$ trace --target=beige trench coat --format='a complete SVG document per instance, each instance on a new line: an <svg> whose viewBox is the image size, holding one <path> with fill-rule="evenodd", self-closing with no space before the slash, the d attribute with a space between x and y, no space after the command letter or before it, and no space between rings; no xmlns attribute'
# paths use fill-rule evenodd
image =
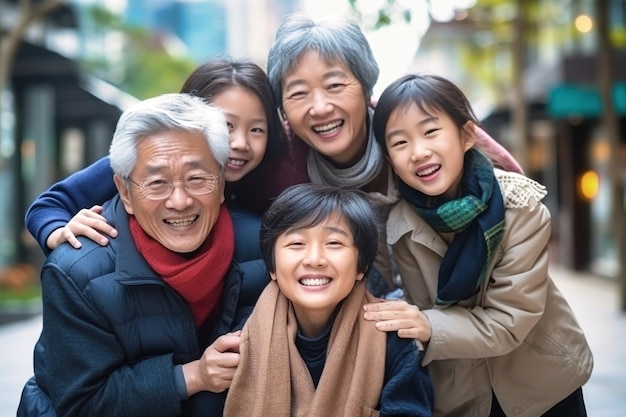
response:
<svg viewBox="0 0 626 417"><path fill-rule="evenodd" d="M402 200L391 209L387 224L387 237L398 264L407 300L423 309L432 327L432 336L427 346L423 364L428 365L435 389L435 416L458 417L484 417L489 415L493 390L507 416L537 417L588 381L593 365L592 355L584 335L569 306L550 278L548 272L548 243L551 231L550 211L539 201L546 195L543 187L522 175L495 170L504 197L506 210L504 236L490 268L490 274L477 295L454 306L435 306L438 269L447 248L447 242L421 219L410 205Z"/></svg>

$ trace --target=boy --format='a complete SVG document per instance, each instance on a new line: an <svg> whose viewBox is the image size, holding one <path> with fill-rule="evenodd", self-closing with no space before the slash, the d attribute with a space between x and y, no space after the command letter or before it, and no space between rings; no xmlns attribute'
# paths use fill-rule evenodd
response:
<svg viewBox="0 0 626 417"><path fill-rule="evenodd" d="M262 253L272 280L265 289L243 331L240 362L227 398L224 416L378 416L431 416L433 400L431 383L426 371L420 364L421 354L414 340L400 338L393 332L385 334L363 319L363 306L376 300L365 289L363 280L376 255L378 236L378 227L374 210L364 192L311 184L301 184L286 189L274 202L264 215L260 235Z"/></svg>

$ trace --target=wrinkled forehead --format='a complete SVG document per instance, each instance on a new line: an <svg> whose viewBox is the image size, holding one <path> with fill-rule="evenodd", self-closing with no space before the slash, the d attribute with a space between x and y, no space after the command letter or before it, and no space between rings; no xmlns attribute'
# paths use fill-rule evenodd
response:
<svg viewBox="0 0 626 417"><path fill-rule="evenodd" d="M201 169L202 170L219 171L219 166L204 136L199 132L186 132L170 130L157 134L144 136L137 143L137 159L135 163L135 168L140 168L155 173L176 170L188 171Z"/></svg>
<svg viewBox="0 0 626 417"><path fill-rule="evenodd" d="M340 55L337 51L315 45L312 45L303 49L297 54L293 60L291 60L284 75L287 76L299 68L303 57L304 57L308 54L314 54L320 60L329 66L339 66L353 74L352 69L344 57Z"/></svg>

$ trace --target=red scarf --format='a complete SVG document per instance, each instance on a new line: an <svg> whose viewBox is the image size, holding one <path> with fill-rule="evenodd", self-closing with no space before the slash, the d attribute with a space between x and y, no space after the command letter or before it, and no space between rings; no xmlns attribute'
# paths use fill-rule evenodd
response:
<svg viewBox="0 0 626 417"><path fill-rule="evenodd" d="M166 248L150 236L143 230L134 216L130 216L130 231L138 251L154 271L186 301L193 315L195 323L198 327L216 311L221 299L225 276L230 266L234 251L234 232L231 218L226 208L222 205L217 220L205 242L189 257L172 251Z"/></svg>

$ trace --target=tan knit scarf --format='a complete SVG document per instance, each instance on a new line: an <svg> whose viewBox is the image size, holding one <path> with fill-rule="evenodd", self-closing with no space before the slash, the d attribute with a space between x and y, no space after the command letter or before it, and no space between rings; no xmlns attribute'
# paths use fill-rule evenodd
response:
<svg viewBox="0 0 626 417"><path fill-rule="evenodd" d="M280 291L276 282L272 281L264 290L243 330L241 348L241 359L227 398L224 413L224 417L346 417L377 416L385 369L386 333L378 331L372 322L363 320L363 304L375 301L374 297L365 291L365 284L359 280L344 302L332 327L327 354L326 364L316 390L306 365L296 348L295 341L298 328L292 304Z"/></svg>

